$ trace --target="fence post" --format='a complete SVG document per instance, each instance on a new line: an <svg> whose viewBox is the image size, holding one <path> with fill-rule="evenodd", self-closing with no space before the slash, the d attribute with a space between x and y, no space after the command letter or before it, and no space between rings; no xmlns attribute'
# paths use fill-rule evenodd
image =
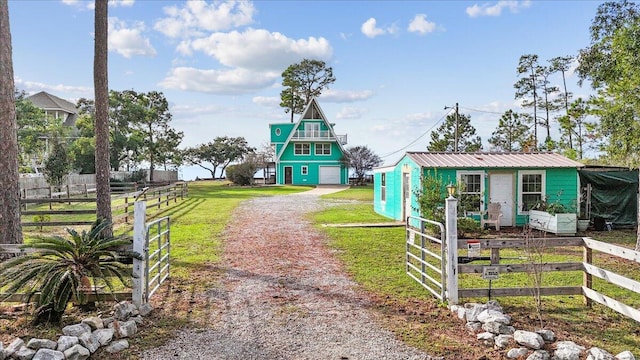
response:
<svg viewBox="0 0 640 360"><path fill-rule="evenodd" d="M133 251L143 257L142 259L133 259L133 277L132 298L133 304L139 307L142 304L146 279L145 278L145 257L147 256L146 251L146 203L143 201L135 201L134 206L134 217L133 240Z"/></svg>
<svg viewBox="0 0 640 360"><path fill-rule="evenodd" d="M592 249L585 243L583 243L583 262L587 264L592 264ZM583 270L583 286L589 289L592 289L592 275ZM592 307L592 300L588 297L584 295L584 304L588 307Z"/></svg>
<svg viewBox="0 0 640 360"><path fill-rule="evenodd" d="M446 264L447 286L447 299L450 305L458 304L458 255L457 242L458 238L457 231L457 206L458 200L451 195L445 200L445 218L447 254Z"/></svg>

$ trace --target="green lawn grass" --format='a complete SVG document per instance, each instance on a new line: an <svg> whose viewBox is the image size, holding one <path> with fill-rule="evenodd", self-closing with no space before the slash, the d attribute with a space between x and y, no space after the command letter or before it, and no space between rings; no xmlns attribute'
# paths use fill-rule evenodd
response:
<svg viewBox="0 0 640 360"><path fill-rule="evenodd" d="M438 300L405 273L405 228L323 228L336 252L354 279L379 299L396 299L404 304L426 301L432 303L432 309L439 307ZM560 334L569 334L570 339L582 344L602 347L615 354L628 349L636 354L640 354L640 335L637 330L639 323L596 303L592 309L583 306L583 296L549 296L542 298L542 314L546 325ZM434 321L404 321L393 326L393 331L405 341L431 353L445 355L458 345L441 342L436 338L426 342L421 334L441 334L443 325L450 322L450 314L444 313L447 318ZM390 221L372 212L372 201L366 203L350 204L330 208L310 215L316 224L357 222ZM514 317L519 326L534 329L538 325L534 298L530 296L516 297L502 297L498 300ZM640 268L638 264L593 252L595 265L634 279L640 279ZM640 295L594 278L593 289L640 309ZM543 286L582 286L582 271L568 272L554 272L542 274ZM582 248L574 248L550 249L543 254L541 262L582 262ZM635 245L635 233L631 231L616 231L590 234L594 239L629 247ZM491 284L495 287L532 287L532 275L525 273L503 274ZM475 274L461 274L459 280L461 288L488 288L488 281ZM528 263L525 249L501 250L501 256L506 259L500 263ZM373 192L369 189L360 189L357 196L363 199L367 198L366 191ZM461 302L487 302L487 298L475 299L461 299ZM461 354L467 345L459 344ZM349 199L349 193L345 192L343 199ZM460 255L465 256L465 250L461 250ZM452 326L464 326L454 322Z"/></svg>
<svg viewBox="0 0 640 360"><path fill-rule="evenodd" d="M325 199L353 200L363 201L367 201L369 202L373 201L373 185L368 185L364 186L353 186L346 190L320 196Z"/></svg>

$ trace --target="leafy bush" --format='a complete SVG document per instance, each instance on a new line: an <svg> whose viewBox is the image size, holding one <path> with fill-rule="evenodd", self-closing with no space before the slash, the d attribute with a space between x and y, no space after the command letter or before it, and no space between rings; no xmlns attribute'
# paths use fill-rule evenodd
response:
<svg viewBox="0 0 640 360"><path fill-rule="evenodd" d="M480 227L480 222L468 217L462 217L457 219L457 229L459 238L465 238L474 237L479 235L483 232Z"/></svg>
<svg viewBox="0 0 640 360"><path fill-rule="evenodd" d="M34 215L33 220L34 223L38 223L40 224L44 223L49 222L51 221L51 217L50 215L42 214L37 214L39 215ZM40 230L44 229L43 228L43 227L44 226L40 225Z"/></svg>
<svg viewBox="0 0 640 360"><path fill-rule="evenodd" d="M114 278L127 286L131 281L132 269L118 261L121 247L130 244L128 239L103 236L103 230L110 226L109 222L99 218L92 226L89 232L85 231L79 232L67 228L70 238L57 237L38 239L21 247L34 251L25 255L17 257L0 265L0 273L4 275L0 279L0 288L6 288L8 295L24 292L29 295L29 303L35 293L40 293L34 301L36 305L34 323L59 322L72 296L79 304L86 304L91 284L104 284L112 294L114 290L113 282ZM126 251L125 256L139 258L137 254Z"/></svg>
<svg viewBox="0 0 640 360"><path fill-rule="evenodd" d="M235 184L244 186L253 184L254 176L257 170L256 165L251 162L245 162L235 165L231 165L226 168L226 178Z"/></svg>

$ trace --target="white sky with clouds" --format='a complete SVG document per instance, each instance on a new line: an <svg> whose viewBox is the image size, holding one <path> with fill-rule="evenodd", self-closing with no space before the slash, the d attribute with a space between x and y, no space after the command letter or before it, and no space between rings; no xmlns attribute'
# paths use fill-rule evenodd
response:
<svg viewBox="0 0 640 360"><path fill-rule="evenodd" d="M436 127L447 111L443 108L459 102L462 113L469 115L485 144L498 122L501 113L510 108L518 111L513 85L517 80L516 68L520 55L537 53L543 61L556 56L575 54L590 43L588 28L600 2L588 1L259 1L252 2L212 1L150 1L121 0L109 2L109 88L115 90L162 91L170 102L173 127L185 133L183 147L205 143L219 136L244 136L252 146L259 148L269 141L269 123L289 121L290 117L278 106L282 72L289 65L307 58L322 59L333 68L336 81L318 100L338 134L348 134L349 146L367 145L384 158L386 163L393 163L405 151L395 152L411 143L405 150L425 150L430 138L428 130ZM93 3L79 0L47 1L9 1L9 8L16 87L31 93L43 91L74 101L82 97L93 98ZM587 86L580 88L572 74L567 81L575 95L584 96L591 92ZM209 176L206 171L189 168L182 171L185 179ZM558 77L551 80L560 85Z"/></svg>

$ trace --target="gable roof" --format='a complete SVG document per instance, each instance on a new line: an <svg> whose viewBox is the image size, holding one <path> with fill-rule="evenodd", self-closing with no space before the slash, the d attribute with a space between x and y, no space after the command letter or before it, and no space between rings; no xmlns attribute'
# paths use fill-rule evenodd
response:
<svg viewBox="0 0 640 360"><path fill-rule="evenodd" d="M73 114L77 113L76 105L66 100L43 91L39 92L26 98L33 103L33 105L46 110L62 110L68 113Z"/></svg>
<svg viewBox="0 0 640 360"><path fill-rule="evenodd" d="M405 154L421 167L438 168L579 168L585 166L578 162L565 157L559 154L548 152L524 153L486 152L464 153L422 152L408 152Z"/></svg>
<svg viewBox="0 0 640 360"><path fill-rule="evenodd" d="M314 119L318 119L318 116L325 124L328 130L336 141L337 144L343 154L346 152L343 146L340 141L337 141L337 137L334 131L332 124L329 123L324 113L320 107L315 97L309 101L309 102L300 116L294 127L293 127L280 151L276 156L276 161L279 161L281 156L285 151L293 136L298 129L303 120Z"/></svg>

